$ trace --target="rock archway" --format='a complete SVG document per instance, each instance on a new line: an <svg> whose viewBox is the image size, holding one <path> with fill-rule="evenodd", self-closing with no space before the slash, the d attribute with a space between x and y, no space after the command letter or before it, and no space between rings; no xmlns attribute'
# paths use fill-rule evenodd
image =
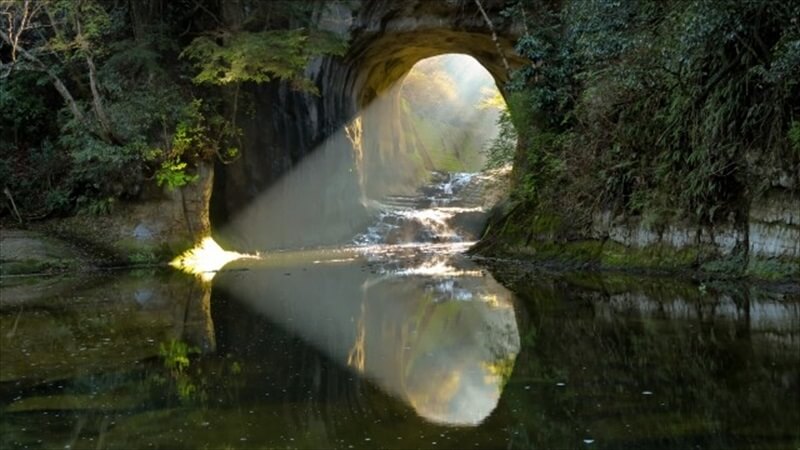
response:
<svg viewBox="0 0 800 450"><path fill-rule="evenodd" d="M319 58L308 70L320 90L318 96L292 91L289 86L278 82L247 87L253 102L252 114L239 120L245 132L242 158L232 165L218 167L212 203L212 224L216 230L226 229L219 238L230 246L258 248L333 243L349 236L359 221L366 220L365 211L359 211L360 187L358 176L359 154L367 158L382 151L371 137L381 124L362 123L353 129L353 119L400 80L421 59L447 53L460 53L472 56L490 72L500 87L508 78L507 66L516 67L525 62L514 53L513 44L518 33L511 20L499 14L505 7L506 0L480 0L480 8L474 0L366 0L353 9L343 4L328 4L316 15L319 26L349 38L350 45L346 56ZM258 228L271 236L269 245L259 242L245 226L240 226L230 220L243 214L249 217L238 222L270 223L269 229ZM300 167L310 154L325 170L295 174L291 183L283 175ZM332 224L323 232L307 237L298 225L311 222ZM253 212L254 206L267 190L273 191L269 211ZM394 145L399 152L403 145L399 129ZM300 202L291 199L297 191L303 191ZM277 236L290 229L290 236ZM388 101L383 108L394 108ZM281 205L280 196L288 199ZM276 217L287 213L293 217Z"/></svg>

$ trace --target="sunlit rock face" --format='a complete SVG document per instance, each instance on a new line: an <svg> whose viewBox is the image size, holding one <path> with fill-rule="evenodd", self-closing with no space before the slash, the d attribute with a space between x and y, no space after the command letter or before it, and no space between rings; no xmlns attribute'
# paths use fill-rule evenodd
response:
<svg viewBox="0 0 800 450"><path fill-rule="evenodd" d="M391 90L416 63L425 58L446 53L470 54L492 74L500 87L507 78L502 57L514 68L523 62L514 53L512 44L517 34L509 18L499 15L507 1L481 0L497 32L502 53L498 51L483 17L472 2L412 0L366 0L361 2L323 2L317 17L320 26L350 38L349 52L343 57L328 57L313 61L308 73L317 83L320 96L296 92L284 84L275 82L243 88L253 103L251 111L242 111L236 122L244 131L241 158L232 164L218 166L211 208L213 226L222 247L248 250L342 242L352 239L352 230L368 222L368 212L363 200L359 172L373 160L401 159L409 143L397 114L398 103L391 98ZM345 128L381 95L390 97L373 106L374 113L360 124L359 142L361 154L354 149L354 141ZM386 185L400 184L406 180L403 168L398 166L378 179ZM232 221L256 201L270 203L270 208L249 208L247 220ZM253 235L251 225L257 222L269 240L260 242ZM318 160L305 166L326 166L324 171L303 168L301 163L312 153ZM310 230L311 224L323 221L331 225L322 230ZM282 175L300 169L301 175L288 178ZM286 192L303 192L286 201ZM274 197L263 201L264 195Z"/></svg>
<svg viewBox="0 0 800 450"><path fill-rule="evenodd" d="M406 258L393 259L392 266L374 266L357 253L338 251L330 254L270 256L258 262L243 260L230 264L214 280L214 291L243 304L296 334L340 364L345 365L372 381L383 390L411 406L422 417L434 423L463 426L481 423L495 408L521 346L510 292L466 261L454 262L444 257L416 264L410 252Z"/></svg>

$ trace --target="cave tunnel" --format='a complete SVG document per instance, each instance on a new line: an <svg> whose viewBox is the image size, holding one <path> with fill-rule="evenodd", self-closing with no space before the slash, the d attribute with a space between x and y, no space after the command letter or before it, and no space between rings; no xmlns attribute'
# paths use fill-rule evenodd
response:
<svg viewBox="0 0 800 450"><path fill-rule="evenodd" d="M401 120L397 119L402 107L398 99L398 88L416 64L428 58L449 54L467 55L477 61L494 79L496 86L502 87L508 79L508 71L525 63L514 51L512 43L518 34L510 19L499 15L505 1L483 1L492 29L479 10L463 2L429 2L420 0L407 2L373 1L354 12L339 4L332 4L319 17L320 26L349 37L348 52L342 57L323 57L313 62L307 71L318 87L319 96L295 91L285 83L273 82L245 87L252 100L252 113L238 118L244 132L241 156L233 165L217 164L211 206L213 236L226 247L243 250L299 247L341 243L352 237L354 230L364 226L370 217L364 206L365 187L370 191L370 197L379 197L397 186L410 185L408 169L397 165L387 155L407 151L409 143ZM365 176L364 167L374 167L376 158L392 169L375 176ZM369 109L381 109L380 113L364 115Z"/></svg>
<svg viewBox="0 0 800 450"><path fill-rule="evenodd" d="M391 194L410 195L434 174L479 172L486 166L484 151L497 135L499 115L507 107L491 74L473 57L462 54L443 54L419 60L402 78L373 98L344 129L353 144L362 195L368 199L378 199Z"/></svg>

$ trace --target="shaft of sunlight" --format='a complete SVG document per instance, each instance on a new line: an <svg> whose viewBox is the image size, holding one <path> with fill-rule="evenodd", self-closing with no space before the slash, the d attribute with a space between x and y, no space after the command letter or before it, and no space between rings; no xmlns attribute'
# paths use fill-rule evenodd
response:
<svg viewBox="0 0 800 450"><path fill-rule="evenodd" d="M477 425L487 418L496 407L520 346L511 293L469 261L455 256L466 248L462 238L473 214L480 215L485 206L451 205L452 199L478 179L472 172L482 169L481 151L495 129L499 107L486 107L489 98L499 97L492 77L477 61L465 55L447 55L423 60L409 74L384 91L243 210L221 231L238 237L239 248L264 252L256 256L223 250L211 237L172 263L213 282L215 290L292 331L332 359L370 379L385 392L410 405L422 417L431 422L459 426ZM355 239L380 218L386 219L379 234L400 230L396 240ZM342 243L359 244L334 248L323 247ZM219 270L228 262L230 271ZM246 257L254 260L233 262Z"/></svg>
<svg viewBox="0 0 800 450"><path fill-rule="evenodd" d="M367 227L379 210L378 202L388 195L414 192L425 183L431 170L444 172L481 170L483 163L482 149L496 134L497 108L485 108L486 98L498 92L493 78L474 58L464 55L445 55L420 61L405 78L399 80L353 117L240 212L219 232L238 249L253 251L311 247L347 243Z"/></svg>

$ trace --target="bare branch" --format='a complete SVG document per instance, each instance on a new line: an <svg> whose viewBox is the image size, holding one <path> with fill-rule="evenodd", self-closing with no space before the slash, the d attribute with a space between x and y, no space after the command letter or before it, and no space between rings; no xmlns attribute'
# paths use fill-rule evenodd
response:
<svg viewBox="0 0 800 450"><path fill-rule="evenodd" d="M3 1L0 5L2 14L6 19L6 26L4 31L5 37L3 40L11 47L11 58L12 64L17 61L18 51L21 45L21 40L25 32L32 28L32 20L38 13L43 3L30 0L25 0L21 3L12 1Z"/></svg>
<svg viewBox="0 0 800 450"><path fill-rule="evenodd" d="M18 47L17 49L20 55L30 63L34 69L46 73L53 83L54 86L66 103L75 118L81 123L86 124L85 119L78 106L75 100L64 83L56 73L38 58L23 47ZM11 37L3 31L0 31L0 39L10 44L13 42Z"/></svg>
<svg viewBox="0 0 800 450"><path fill-rule="evenodd" d="M509 74L511 70L509 64L501 46L495 29L493 24L483 7L480 0L474 0L487 26L491 32L492 39L494 43L502 62L507 74Z"/></svg>

